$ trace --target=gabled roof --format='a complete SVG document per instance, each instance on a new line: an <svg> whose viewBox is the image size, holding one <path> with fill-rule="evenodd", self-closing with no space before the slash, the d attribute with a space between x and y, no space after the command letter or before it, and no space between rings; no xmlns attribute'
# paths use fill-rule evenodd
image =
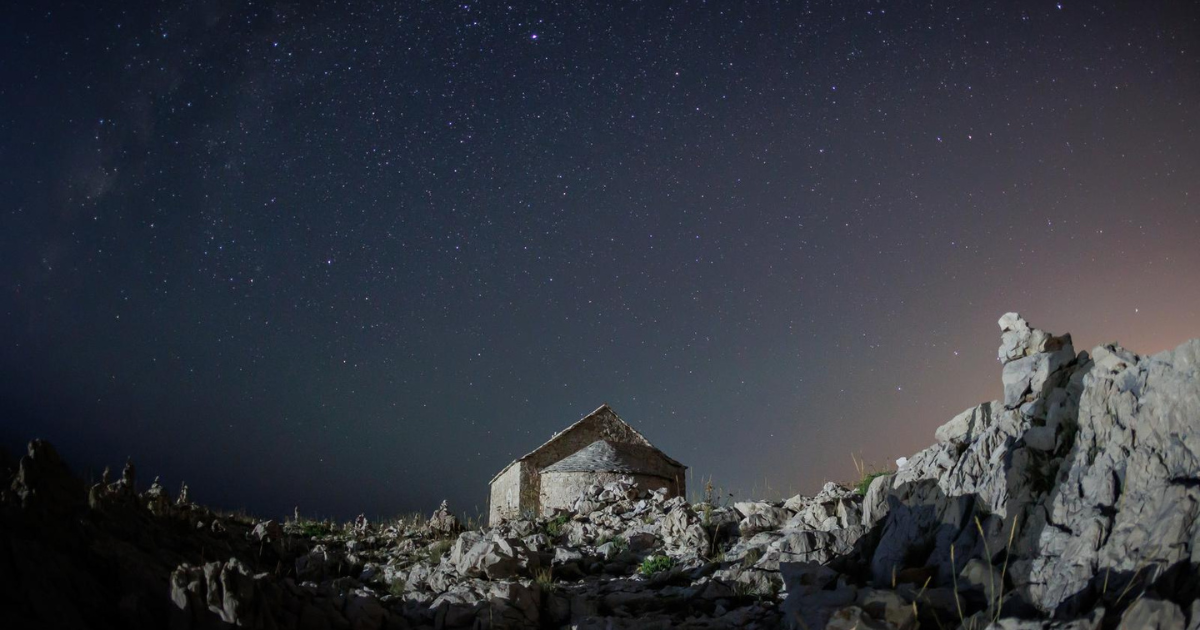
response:
<svg viewBox="0 0 1200 630"><path fill-rule="evenodd" d="M606 402L595 410L561 431L557 432L547 441L532 451L508 464L489 481L490 485L517 463L527 459L583 423L605 412L609 413L615 421L621 424L647 444L647 448L673 465L686 468L683 464L671 458L655 447L639 432L619 417Z"/></svg>
<svg viewBox="0 0 1200 630"><path fill-rule="evenodd" d="M663 454L655 448L633 444L616 443L606 440L598 440L554 464L545 468L540 472L613 472L654 474L655 470L645 463L649 457L655 456L666 458Z"/></svg>

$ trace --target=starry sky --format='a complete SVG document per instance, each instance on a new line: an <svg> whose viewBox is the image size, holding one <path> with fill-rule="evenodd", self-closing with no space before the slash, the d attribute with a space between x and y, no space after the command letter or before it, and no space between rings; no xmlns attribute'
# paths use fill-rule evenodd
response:
<svg viewBox="0 0 1200 630"><path fill-rule="evenodd" d="M1200 7L1191 2L864 1L756 2L201 2L7 2L0 21L0 441L12 453L31 437L49 438L85 476L133 456L145 483L157 473L172 490L185 479L197 501L272 516L301 512L338 518L432 510L443 497L461 514L485 512L487 481L507 463L606 401L666 453L692 467L692 488L708 479L739 496L782 497L855 477L852 455L881 466L930 444L934 429L964 408L1000 396L997 317L1012 309L1053 333L1073 332L1079 350L1116 339L1142 353L1164 350L1200 333Z"/></svg>

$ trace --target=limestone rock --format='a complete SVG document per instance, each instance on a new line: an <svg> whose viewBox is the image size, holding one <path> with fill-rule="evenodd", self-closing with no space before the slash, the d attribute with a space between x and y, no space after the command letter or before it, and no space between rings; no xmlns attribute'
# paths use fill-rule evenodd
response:
<svg viewBox="0 0 1200 630"><path fill-rule="evenodd" d="M1027 321L1018 314L1009 312L1002 316L998 323L1002 331L1001 340L1001 345L998 352L998 358L1003 364L1038 353L1053 352L1070 345L1071 339L1069 334L1059 337L1053 335L1042 330L1030 327Z"/></svg>
<svg viewBox="0 0 1200 630"><path fill-rule="evenodd" d="M889 511L884 523L880 541L871 560L872 576L876 584L891 584L898 573L906 569L930 565L944 567L944 571L956 570L947 565L951 547L964 529L968 526L975 500L968 495L946 496L935 480L923 480L898 487L889 498Z"/></svg>
<svg viewBox="0 0 1200 630"><path fill-rule="evenodd" d="M451 561L460 576L467 577L485 577L490 580L498 580L513 577L522 572L526 573L539 566L539 557L518 541L495 536L491 537L480 536L473 541L464 535L456 544L451 556Z"/></svg>
<svg viewBox="0 0 1200 630"><path fill-rule="evenodd" d="M779 570L787 592L791 596L802 597L824 589L837 581L838 573L820 563L814 562L784 562L779 564Z"/></svg>
<svg viewBox="0 0 1200 630"><path fill-rule="evenodd" d="M862 527L853 527L844 529L829 531L821 531L786 529L781 531L779 537L767 546L763 561L767 567L777 570L782 563L793 562L809 562L826 563L835 558L850 554L854 549L854 544L867 531Z"/></svg>
<svg viewBox="0 0 1200 630"><path fill-rule="evenodd" d="M830 615L824 627L827 630L891 630L892 626L885 622L873 619L866 611L859 607L851 605L837 610Z"/></svg>
<svg viewBox="0 0 1200 630"><path fill-rule="evenodd" d="M812 628L825 628L835 613L853 604L857 595L857 589L853 586L845 586L834 590L818 590L794 597L790 595L781 606L787 628L798 630L806 630ZM844 615L838 618L838 623L861 621L861 617L853 616L846 619Z"/></svg>
<svg viewBox="0 0 1200 630"><path fill-rule="evenodd" d="M862 499L852 490L833 483L827 483L818 494L812 497L794 497L785 503L785 509L792 509L795 513L785 524L785 529L802 529L824 531L830 531L862 525Z"/></svg>
<svg viewBox="0 0 1200 630"><path fill-rule="evenodd" d="M739 524L739 532L744 537L750 537L760 532L780 529L788 519L788 514L784 509L768 505L760 509L755 510L745 516Z"/></svg>
<svg viewBox="0 0 1200 630"><path fill-rule="evenodd" d="M953 442L964 443L970 442L976 433L991 424L994 411L1000 409L1000 404L997 400L968 409L956 416L947 423L938 428L935 433L936 440L941 443Z"/></svg>
<svg viewBox="0 0 1200 630"><path fill-rule="evenodd" d="M648 552L656 548L659 544L658 537L649 532L639 532L628 535L625 537L629 550L636 553Z"/></svg>
<svg viewBox="0 0 1200 630"><path fill-rule="evenodd" d="M894 474L884 474L873 479L862 501L862 524L868 527L872 526L886 516L888 509L887 497L891 490Z"/></svg>
<svg viewBox="0 0 1200 630"><path fill-rule="evenodd" d="M1168 600L1149 599L1144 597L1136 600L1125 612L1122 616L1118 628L1122 630L1167 630L1183 628L1187 621L1183 612L1176 604Z"/></svg>
<svg viewBox="0 0 1200 630"><path fill-rule="evenodd" d="M1008 618L1000 619L988 626L988 630L1100 630L1105 611L1102 607L1094 610L1088 615L1079 619L1058 621L1030 619Z"/></svg>
<svg viewBox="0 0 1200 630"><path fill-rule="evenodd" d="M1054 610L1074 594L1097 587L1100 574L1132 575L1138 572L1159 572L1179 563L1200 563L1200 449L1200 340L1193 340L1165 353L1143 358L1114 345L1094 349L1095 366L1087 377L1079 408L1078 427L1072 450L1063 465L1065 474L1048 506L1048 520L1057 526L1042 528L1033 550L1028 579L1033 600L1044 610Z"/></svg>
<svg viewBox="0 0 1200 630"><path fill-rule="evenodd" d="M181 565L170 576L170 599L173 605L183 613L190 623L200 627L208 626L203 621L210 612L223 622L234 626L263 627L272 619L263 596L265 575L252 575L244 563L234 558L224 563L213 562L200 566Z"/></svg>
<svg viewBox="0 0 1200 630"><path fill-rule="evenodd" d="M689 506L681 505L671 510L659 524L658 537L662 539L665 545L676 550L698 554L703 554L707 553L710 541L707 533L701 525L699 519Z"/></svg>
<svg viewBox="0 0 1200 630"><path fill-rule="evenodd" d="M1004 590L1004 581L1000 569L982 560L976 558L966 562L958 577L957 584L959 592L973 591L983 594L990 599L995 597Z"/></svg>
<svg viewBox="0 0 1200 630"><path fill-rule="evenodd" d="M267 520L256 524L250 535L256 542L268 542L277 540L281 540L284 536L283 528L274 520Z"/></svg>
<svg viewBox="0 0 1200 630"><path fill-rule="evenodd" d="M296 575L301 579L319 580L330 574L337 573L344 564L344 558L342 554L319 543L309 552L295 559L295 567Z"/></svg>
<svg viewBox="0 0 1200 630"><path fill-rule="evenodd" d="M862 609L873 620L885 622L889 628L897 630L915 630L918 626L917 619L914 615L911 601L895 591L883 589L865 588L859 590L856 599L855 605Z"/></svg>
<svg viewBox="0 0 1200 630"><path fill-rule="evenodd" d="M744 518L760 513L778 509L770 503L761 501L745 501L734 503L734 509Z"/></svg>

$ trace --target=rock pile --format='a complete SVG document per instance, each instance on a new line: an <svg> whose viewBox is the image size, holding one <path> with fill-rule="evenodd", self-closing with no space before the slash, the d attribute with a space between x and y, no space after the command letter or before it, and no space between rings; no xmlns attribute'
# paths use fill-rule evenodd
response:
<svg viewBox="0 0 1200 630"><path fill-rule="evenodd" d="M188 500L186 485L173 503L157 480L139 493L132 462L114 483L106 479L86 490L47 443L34 441L0 493L0 605L17 627L145 628L580 628L996 628L1001 629L1200 628L1200 339L1153 357L1140 357L1114 344L1075 354L1070 335L1054 336L1009 313L1000 319L1003 398L967 409L936 430L936 443L871 482L863 495L836 484L780 502L667 499L664 491L641 491L629 477L587 487L567 511L536 519L510 520L488 529L465 529L444 502L428 521L369 522L364 516L343 526L294 517L282 523L214 513Z"/></svg>

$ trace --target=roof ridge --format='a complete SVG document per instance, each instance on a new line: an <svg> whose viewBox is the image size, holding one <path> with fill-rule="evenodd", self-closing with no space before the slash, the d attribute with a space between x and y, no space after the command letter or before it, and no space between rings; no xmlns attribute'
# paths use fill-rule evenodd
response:
<svg viewBox="0 0 1200 630"><path fill-rule="evenodd" d="M665 458L661 452L651 446L624 442L617 442L601 437L558 461L542 469L541 473L554 472L622 472L636 474L649 472L640 460L647 455Z"/></svg>
<svg viewBox="0 0 1200 630"><path fill-rule="evenodd" d="M685 468L683 464L672 458L656 447L640 432L616 413L617 412L606 402L560 431L555 432L549 439L524 455L512 461L503 468L489 481L489 486L509 470L513 465L530 457L550 444L560 437L584 422L596 416L605 410L609 411L615 420L623 425L644 442L646 446L673 464Z"/></svg>

